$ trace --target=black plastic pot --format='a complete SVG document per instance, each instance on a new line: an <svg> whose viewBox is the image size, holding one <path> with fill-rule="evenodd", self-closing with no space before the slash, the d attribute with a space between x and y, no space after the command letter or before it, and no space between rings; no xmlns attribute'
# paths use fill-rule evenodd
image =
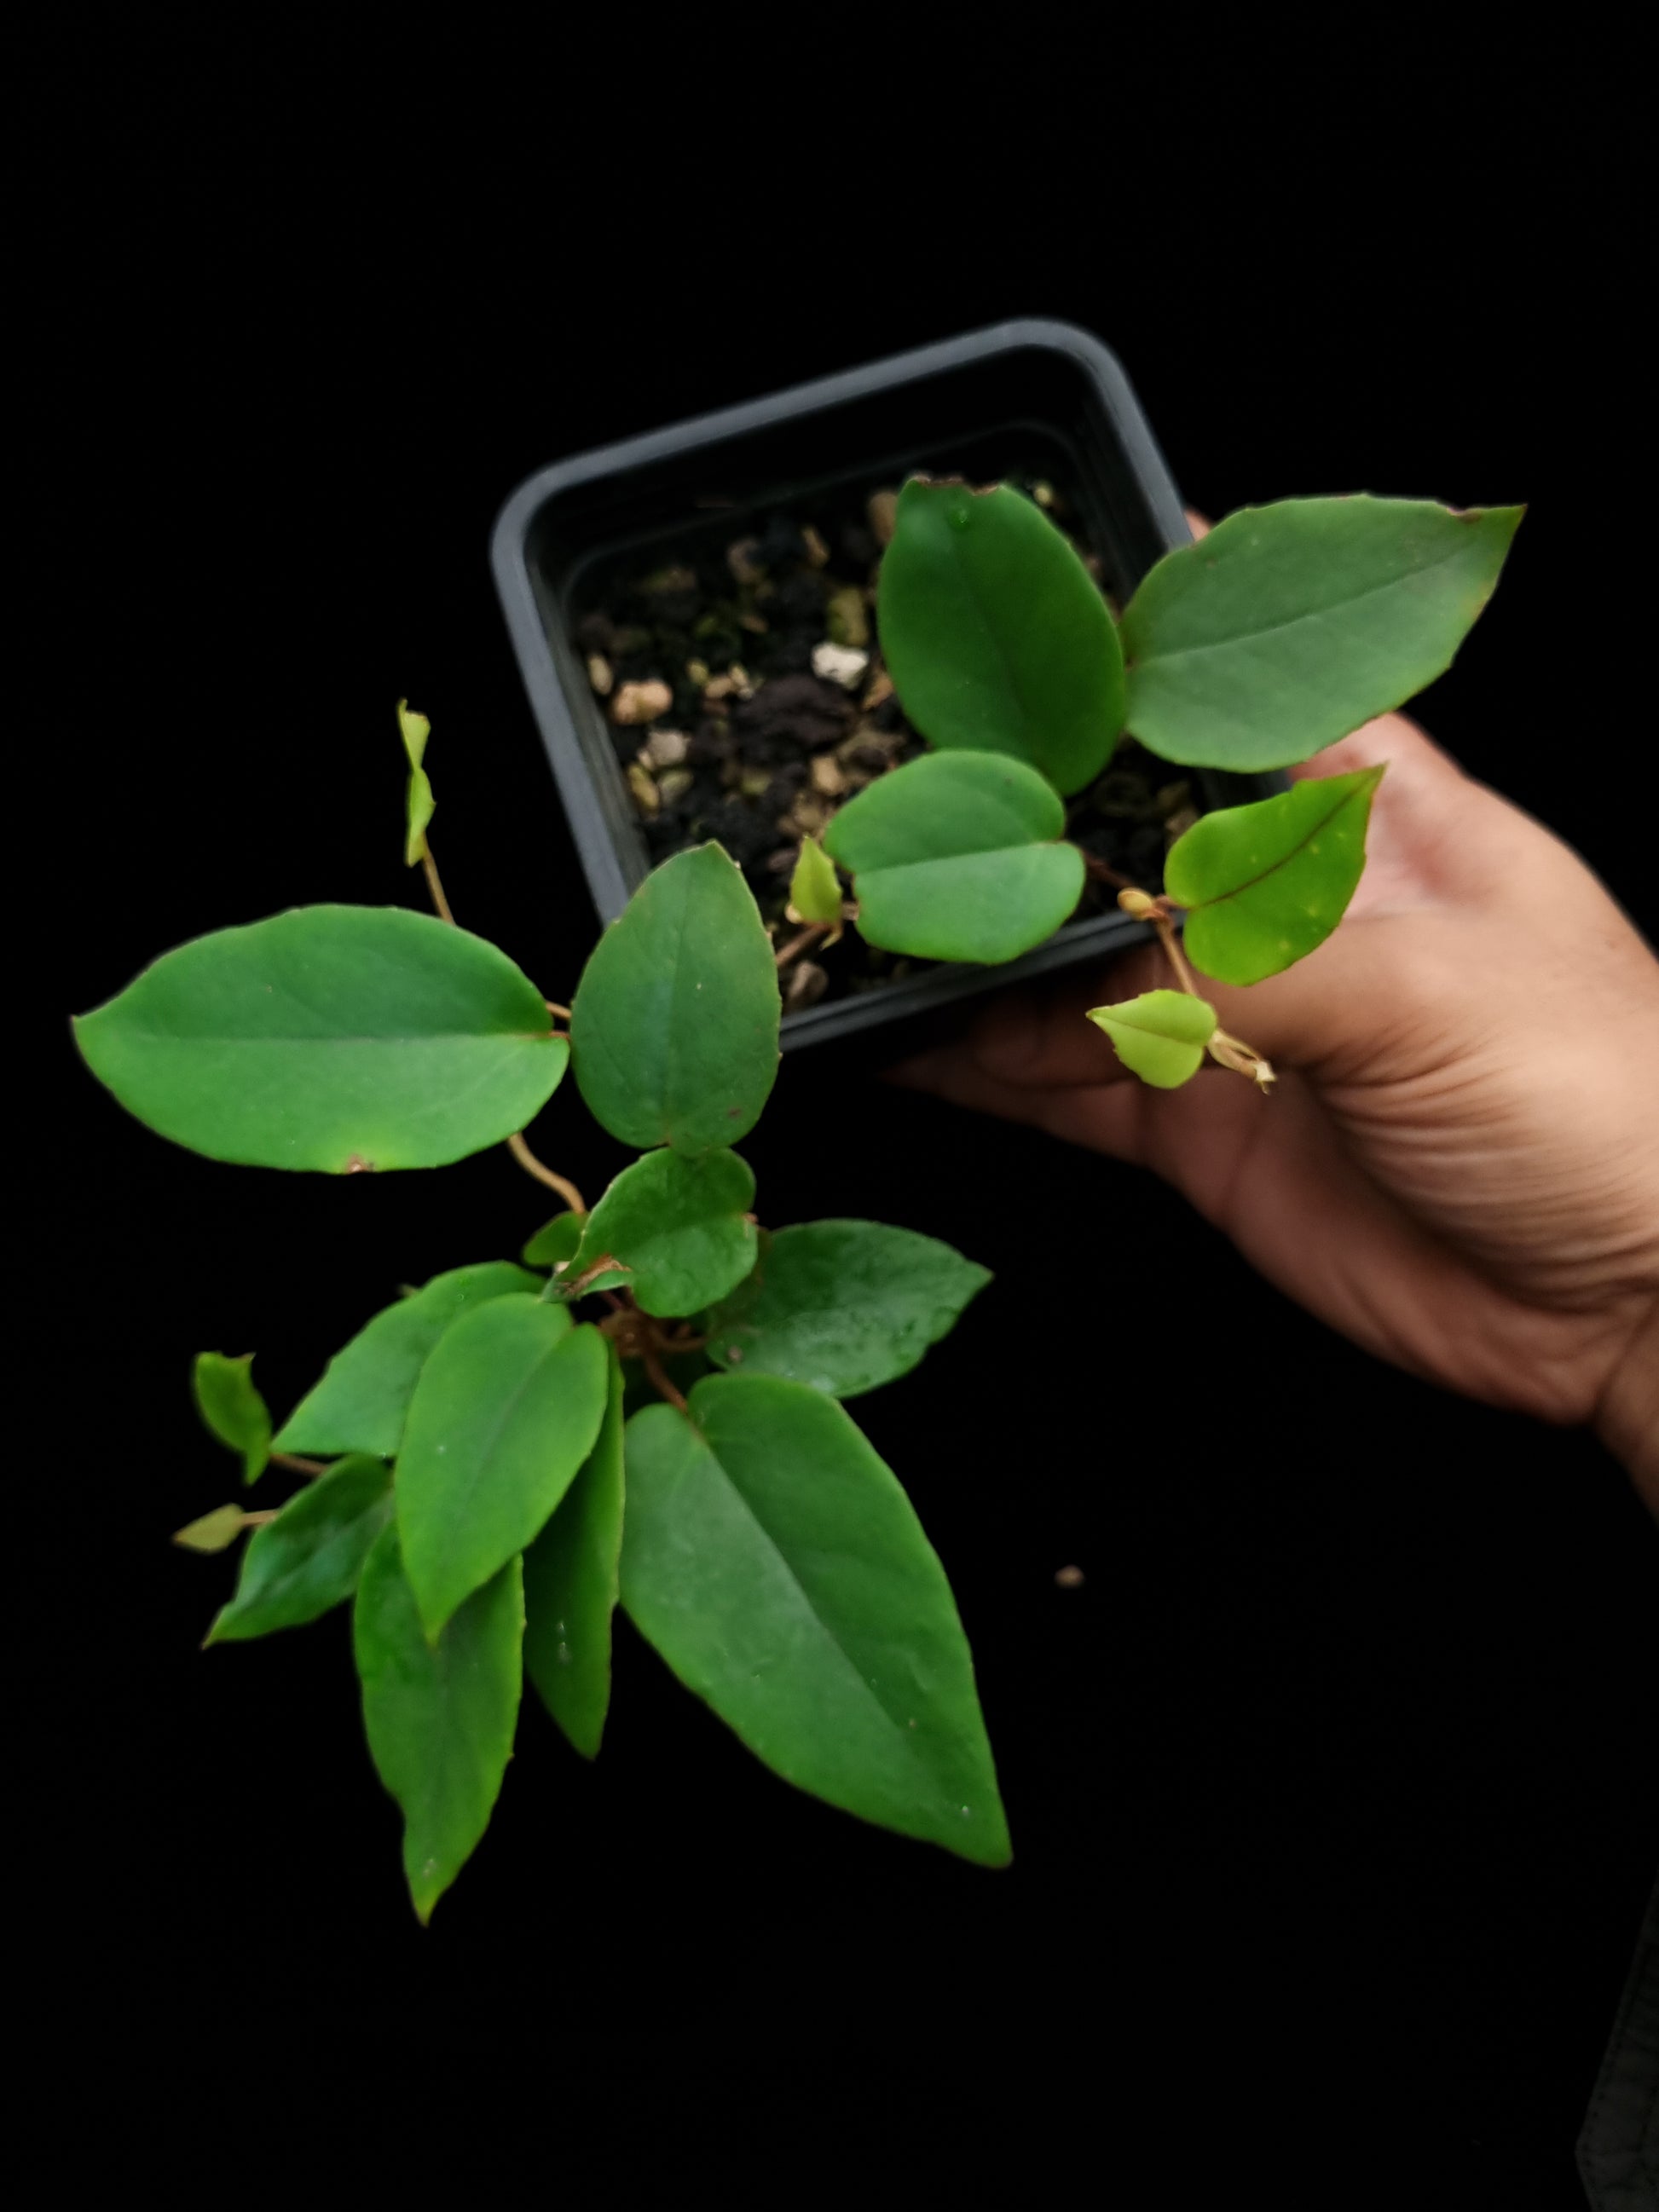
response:
<svg viewBox="0 0 1659 2212"><path fill-rule="evenodd" d="M492 566L511 637L601 923L616 918L651 866L632 802L572 630L583 580L600 564L643 557L696 530L738 531L745 514L790 506L867 481L872 489L919 471L991 481L1032 465L1064 477L1073 489L1082 530L1101 554L1106 586L1121 605L1161 554L1191 539L1178 494L1120 364L1099 340L1071 325L1034 319L1006 323L573 457L538 472L514 492L500 514L492 540ZM1149 934L1146 926L1114 912L1070 923L1045 945L1001 969L940 965L884 988L785 1016L781 1042L787 1050L907 1020L1008 981L1102 959ZM1285 787L1282 777L1195 773L1202 807L1237 804Z"/></svg>

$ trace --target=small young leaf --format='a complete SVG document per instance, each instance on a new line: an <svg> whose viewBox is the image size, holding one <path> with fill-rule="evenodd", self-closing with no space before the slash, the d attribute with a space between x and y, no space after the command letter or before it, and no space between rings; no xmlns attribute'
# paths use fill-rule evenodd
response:
<svg viewBox="0 0 1659 2212"><path fill-rule="evenodd" d="M161 1133L211 1158L246 1164L336 1173L439 1166L502 1140L528 1123L559 1084L570 1048L551 1035L545 1004L527 978L495 947L459 928L404 909L317 905L198 939L162 957L112 1001L75 1022L76 1038L91 1069L127 1109Z"/></svg>
<svg viewBox="0 0 1659 2212"><path fill-rule="evenodd" d="M365 1562L354 1607L354 1643L369 1747L377 1771L404 1816L404 1864L416 1912L423 1923L482 1838L496 1800L511 1751L520 1696L524 1604L520 1563L514 1558L457 1611L434 1644L428 1643L401 1560L394 1522L383 1529Z"/></svg>
<svg viewBox="0 0 1659 2212"><path fill-rule="evenodd" d="M1097 775L1112 750L1123 721L1124 670L1116 630L1100 592L1073 547L1035 504L1006 484L975 493L961 483L907 482L898 498L896 532L882 562L878 587L878 629L889 670L908 718L933 746L1010 754L1039 769L1064 793L1076 792Z"/></svg>
<svg viewBox="0 0 1659 2212"><path fill-rule="evenodd" d="M691 1392L690 1419L665 1405L639 1412L626 1428L627 1494L621 1598L631 1618L684 1683L708 1702L757 1755L792 1783L862 1817L993 1866L1007 1863L1009 1843L965 1638L943 1570L897 1481L842 1408L816 1389L775 1378L710 1376Z"/></svg>
<svg viewBox="0 0 1659 2212"><path fill-rule="evenodd" d="M757 1121L776 1076L781 1004L773 949L743 875L718 845L711 843L678 854L652 873L605 934L586 963L572 1009L571 1042L578 1085L592 1113L611 1133L640 1151L664 1145L693 1154L736 1143Z"/></svg>
<svg viewBox="0 0 1659 2212"><path fill-rule="evenodd" d="M409 710L406 701L398 702L399 728L410 769L408 791L405 858L407 866L417 866L426 853L425 833L435 810L430 783L422 766L423 756L431 726L428 717Z"/></svg>
<svg viewBox="0 0 1659 2212"><path fill-rule="evenodd" d="M1216 1030L1216 1011L1206 1001L1182 992L1160 988L1121 1003L1091 1010L1086 1017L1104 1030L1123 1063L1151 1086L1166 1089L1179 1087L1195 1073L1204 1060L1206 1046Z"/></svg>
<svg viewBox="0 0 1659 2212"><path fill-rule="evenodd" d="M696 1312L734 1288L755 1264L757 1231L746 1216L756 1195L753 1174L736 1153L723 1149L691 1158L667 1150L647 1153L616 1177L593 1209L584 1233L581 1250L567 1273L573 1279L607 1253L629 1271L635 1299L647 1314L678 1316Z"/></svg>
<svg viewBox="0 0 1659 2212"><path fill-rule="evenodd" d="M176 1544L202 1553L216 1553L228 1547L247 1524L247 1516L243 1508L231 1504L214 1510L177 1531L171 1540Z"/></svg>
<svg viewBox="0 0 1659 2212"><path fill-rule="evenodd" d="M257 1528L244 1555L235 1595L220 1612L209 1632L208 1644L247 1639L310 1622L349 1598L356 1589L368 1553L392 1516L392 1470L378 1457L355 1455L343 1460L291 1498L271 1522Z"/></svg>
<svg viewBox="0 0 1659 2212"><path fill-rule="evenodd" d="M830 825L825 845L841 865L854 873L860 932L870 943L913 957L993 963L1010 960L1049 937L1071 915L1082 892L1085 873L1082 853L1064 840L1065 811L1058 794L1034 769L1000 753L958 751L922 757L878 779L841 809Z"/></svg>
<svg viewBox="0 0 1659 2212"><path fill-rule="evenodd" d="M790 882L789 904L803 922L839 926L842 920L842 897L835 866L817 839L808 835L802 839L799 855Z"/></svg>
<svg viewBox="0 0 1659 2212"><path fill-rule="evenodd" d="M1286 969L1316 948L1334 930L1352 896L1364 867L1369 809L1384 769L1382 765L1346 775L1300 781L1279 796L1206 814L1176 842L1166 859L1164 881L1168 896L1189 910L1183 927L1187 952L1200 971L1231 985L1249 985Z"/></svg>
<svg viewBox="0 0 1659 2212"><path fill-rule="evenodd" d="M1415 694L1445 669L1492 593L1523 509L1455 511L1429 502L1358 497L1289 500L1231 515L1199 543L1164 555L1143 580L1124 615L1123 641L1128 661L1127 725L1144 744L1169 761L1243 771L1274 769L1299 762Z"/></svg>
<svg viewBox="0 0 1659 2212"><path fill-rule="evenodd" d="M968 1303L991 1279L988 1273L941 1242L906 1230L860 1220L829 1219L788 1227L767 1237L753 1273L707 1318L708 1356L722 1369L784 1376L841 1398L866 1392L906 1373L952 1328Z"/></svg>
<svg viewBox="0 0 1659 2212"><path fill-rule="evenodd" d="M612 1614L617 1600L623 1518L623 1379L621 1364L610 1347L606 1411L593 1449L547 1525L524 1555L526 1669L553 1717L576 1749L590 1760L598 1755L610 1698Z"/></svg>
<svg viewBox="0 0 1659 2212"><path fill-rule="evenodd" d="M404 1567L429 1638L436 1636L458 1607L539 1534L593 1446L606 1406L608 1346L596 1328L573 1326L567 1309L526 1296L494 1299L454 1323L431 1353L416 1385L398 1464L396 1507Z"/></svg>
<svg viewBox="0 0 1659 2212"><path fill-rule="evenodd" d="M233 1358L214 1352L198 1354L192 1368L192 1395L204 1423L216 1437L244 1459L244 1483L254 1483L267 1464L271 1443L271 1425L265 1402L251 1379L252 1354Z"/></svg>
<svg viewBox="0 0 1659 2212"><path fill-rule="evenodd" d="M273 1442L276 1449L302 1454L369 1453L390 1459L398 1451L410 1402L422 1365L445 1333L460 1316L494 1297L540 1291L540 1279L512 1263L489 1261L445 1272L412 1295L379 1313L329 1364L319 1381L295 1409Z"/></svg>
<svg viewBox="0 0 1659 2212"><path fill-rule="evenodd" d="M526 1243L520 1256L527 1267L554 1269L564 1266L574 1258L580 1245L587 1215L567 1210L553 1218Z"/></svg>

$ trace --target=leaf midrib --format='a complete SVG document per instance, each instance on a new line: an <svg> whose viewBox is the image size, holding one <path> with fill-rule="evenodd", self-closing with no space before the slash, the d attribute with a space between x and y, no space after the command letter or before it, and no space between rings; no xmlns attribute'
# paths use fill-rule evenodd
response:
<svg viewBox="0 0 1659 2212"><path fill-rule="evenodd" d="M1310 823L1300 839L1281 856L1255 874L1227 890L1184 910L1196 914L1236 899L1286 866L1304 851L1316 836L1327 830L1345 808L1364 795L1365 786L1359 786L1347 791L1324 813ZM1381 778L1373 777L1369 787L1373 792Z"/></svg>

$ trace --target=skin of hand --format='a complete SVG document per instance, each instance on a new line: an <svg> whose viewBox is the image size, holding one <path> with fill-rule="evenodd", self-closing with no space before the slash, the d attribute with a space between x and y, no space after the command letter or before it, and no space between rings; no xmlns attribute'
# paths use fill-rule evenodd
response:
<svg viewBox="0 0 1659 2212"><path fill-rule="evenodd" d="M1659 962L1585 864L1538 823L1468 776L1404 715L1386 714L1291 773L1321 777L1388 762L1373 808L1364 874L1346 917L1327 943L1287 972L1243 990L1194 979L1226 1029L1269 1057L1279 1079L1271 1096L1215 1065L1174 1091L1147 1088L1124 1069L1085 1010L1176 983L1159 945L1137 949L1085 983L1003 994L963 1041L903 1062L890 1079L1151 1169L1178 1189L1272 1282L1369 1351L1455 1391L1559 1424L1592 1423L1659 1516Z"/></svg>

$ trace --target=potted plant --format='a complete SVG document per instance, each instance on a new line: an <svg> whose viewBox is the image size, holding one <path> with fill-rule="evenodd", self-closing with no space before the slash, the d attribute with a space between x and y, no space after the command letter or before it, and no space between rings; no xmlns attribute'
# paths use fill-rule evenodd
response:
<svg viewBox="0 0 1659 2212"><path fill-rule="evenodd" d="M490 1257L445 1273L376 1314L275 1427L243 1358L198 1358L198 1406L253 1484L273 1465L302 1480L282 1507L216 1507L178 1539L210 1553L252 1532L210 1644L263 1636L350 1601L369 1749L404 1819L404 1873L423 1920L483 1833L509 1757L525 1674L577 1751L598 1753L609 1701L611 1614L619 1601L677 1674L784 1778L857 1815L993 1866L1011 1852L968 1647L945 1574L902 1490L842 1403L908 1372L988 1282L984 1269L930 1237L859 1219L763 1230L738 1144L761 1115L786 1042L867 1028L1040 962L1091 957L1129 929L1163 939L1170 983L1091 1017L1142 1080L1176 1085L1212 1061L1267 1089L1273 1073L1246 1041L1223 1033L1186 963L1239 985L1284 969L1330 934L1358 879L1376 771L1298 781L1228 805L1190 804L1304 760L1437 674L1492 589L1520 510L1456 513L1421 501L1310 499L1246 511L1153 560L1133 585L1060 523L1079 510L1054 481L909 475L873 510L867 462L836 477L878 545L862 585L838 575L835 541L810 515L750 532L746 508L692 511L691 532L719 515L715 578L637 527L599 582L663 602L661 620L629 625L568 590L536 604L541 647L528 650L510 586L557 574L546 486L507 509L507 603L601 910L617 908L564 1004L452 915L431 851L427 720L398 705L408 769L405 859L424 872L435 912L316 906L216 933L170 952L76 1027L85 1059L123 1104L162 1133L220 1160L340 1174L436 1166L500 1142L562 1203L513 1262ZM595 1120L637 1156L592 1203L524 1135L568 1073ZM782 644L775 674L690 650L721 628ZM678 497L714 453L735 468L729 421L721 442L665 434L635 460L698 459ZM641 485L611 465L572 473L620 527ZM776 468L784 403L755 413L749 466ZM1115 544L1153 527L1158 501L1136 477ZM1189 800L1136 813L1125 795L1136 781ZM809 957L822 985L784 1011ZM856 689L866 723L830 708ZM1115 772L1131 731L1145 764ZM1004 332L965 359L1017 350Z"/></svg>

